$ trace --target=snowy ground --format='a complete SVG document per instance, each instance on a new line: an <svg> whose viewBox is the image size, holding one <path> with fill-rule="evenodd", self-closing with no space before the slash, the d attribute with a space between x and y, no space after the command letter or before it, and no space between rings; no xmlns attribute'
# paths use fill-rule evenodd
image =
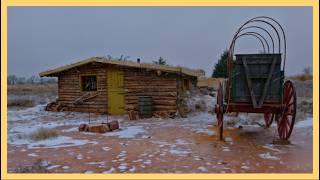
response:
<svg viewBox="0 0 320 180"><path fill-rule="evenodd" d="M312 172L312 117L308 117L304 120L297 123L293 132L290 145L277 145L272 143L277 137L276 126L266 129L258 125L244 123L250 117L241 113L239 122L233 123L233 117L226 117L225 142L218 141L215 117L211 114L203 112L193 113L186 118L168 119L147 119L130 121L124 116L90 115L90 122L104 122L112 120L120 121L121 130L103 134L99 134L78 132L78 126L82 123L89 123L89 113L59 112L46 112L43 105L39 105L32 108L21 110L8 110L8 172L14 172L18 166L30 166L39 159L43 160L43 165L49 172L64 173L220 173L265 172L285 173L294 172ZM32 141L27 135L42 127L58 130L59 137L38 141ZM242 123L243 129L236 128Z"/></svg>

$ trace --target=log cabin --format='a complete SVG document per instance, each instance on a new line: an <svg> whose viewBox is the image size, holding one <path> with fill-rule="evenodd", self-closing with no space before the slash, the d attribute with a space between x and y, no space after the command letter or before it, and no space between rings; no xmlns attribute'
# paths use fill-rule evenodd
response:
<svg viewBox="0 0 320 180"><path fill-rule="evenodd" d="M80 61L76 63L60 67L40 73L40 77L58 77L58 97L57 102L65 107L67 111L88 112L114 114L122 114L131 111L138 112L138 98L142 96L147 96L152 97L153 113L167 113L171 114L177 112L179 108L179 99L182 93L195 87L197 83L197 78L204 75L204 70L194 70L186 68L163 65L143 63L131 61L110 60L103 57L93 57L88 59Z"/></svg>

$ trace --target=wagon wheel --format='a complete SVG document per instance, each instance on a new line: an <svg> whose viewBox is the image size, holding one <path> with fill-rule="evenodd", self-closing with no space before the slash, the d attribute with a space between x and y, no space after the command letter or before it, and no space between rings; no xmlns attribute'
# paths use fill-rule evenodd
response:
<svg viewBox="0 0 320 180"><path fill-rule="evenodd" d="M219 131L219 137L221 141L223 138L223 93L221 82L219 85L219 88L217 92L217 98L215 107L215 111L217 119Z"/></svg>
<svg viewBox="0 0 320 180"><path fill-rule="evenodd" d="M278 120L278 132L280 139L284 140L288 140L292 132L295 121L297 103L296 102L296 93L295 88L292 82L288 80L284 83L283 91L282 106L282 112Z"/></svg>
<svg viewBox="0 0 320 180"><path fill-rule="evenodd" d="M273 113L265 113L264 115L265 125L266 123L266 128L269 128L271 125L273 121L275 114Z"/></svg>

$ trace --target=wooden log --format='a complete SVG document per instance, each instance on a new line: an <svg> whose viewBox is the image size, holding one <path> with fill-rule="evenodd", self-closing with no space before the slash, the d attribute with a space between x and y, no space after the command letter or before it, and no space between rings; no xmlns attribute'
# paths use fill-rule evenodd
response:
<svg viewBox="0 0 320 180"><path fill-rule="evenodd" d="M106 131L111 131L111 130L107 124L88 124L88 132L103 133L108 132Z"/></svg>
<svg viewBox="0 0 320 180"><path fill-rule="evenodd" d="M131 111L128 111L129 120L136 120L136 112L133 110L129 110Z"/></svg>

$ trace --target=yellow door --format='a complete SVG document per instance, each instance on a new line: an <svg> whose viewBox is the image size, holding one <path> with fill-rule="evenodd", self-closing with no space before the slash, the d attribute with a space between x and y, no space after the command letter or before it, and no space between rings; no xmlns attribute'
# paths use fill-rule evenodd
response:
<svg viewBox="0 0 320 180"><path fill-rule="evenodd" d="M107 81L108 87L108 113L113 114L120 114L124 113L124 91L123 84L124 86L123 76L123 72L119 70L115 69L108 69L107 76L108 83Z"/></svg>

